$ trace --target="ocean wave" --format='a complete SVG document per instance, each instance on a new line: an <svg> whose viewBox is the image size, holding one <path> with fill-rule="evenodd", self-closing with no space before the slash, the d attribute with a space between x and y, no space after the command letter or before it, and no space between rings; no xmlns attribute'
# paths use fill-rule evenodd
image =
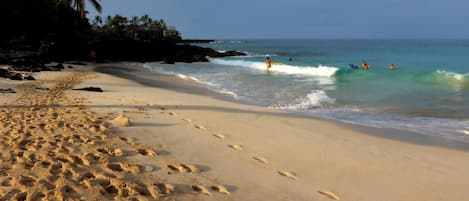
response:
<svg viewBox="0 0 469 201"><path fill-rule="evenodd" d="M175 76L181 79L188 80L189 80L200 83L202 83L200 80L194 77L189 76L182 74L177 74L173 73L173 75L177 75Z"/></svg>
<svg viewBox="0 0 469 201"><path fill-rule="evenodd" d="M239 96L234 92L230 91L226 89L222 89L217 91L219 93L226 94L231 96L235 99L239 99Z"/></svg>
<svg viewBox="0 0 469 201"><path fill-rule="evenodd" d="M320 90L313 90L303 98L298 99L297 104L275 104L268 107L273 109L290 110L308 110L320 108L325 107L330 107L330 106L335 104L335 99L328 97L326 93L324 91Z"/></svg>
<svg viewBox="0 0 469 201"><path fill-rule="evenodd" d="M457 81L464 81L469 79L469 73L464 74L460 73L451 72L443 70L438 70L437 69L436 74L452 79L453 79Z"/></svg>
<svg viewBox="0 0 469 201"><path fill-rule="evenodd" d="M462 73L458 73L442 70L437 70L437 71L431 74L424 77L423 79L427 82L445 86L448 86L457 90L465 89L469 89L469 73L464 74Z"/></svg>
<svg viewBox="0 0 469 201"><path fill-rule="evenodd" d="M214 44L230 43L235 44L241 43L245 43L247 41L239 40L217 40L209 43Z"/></svg>
<svg viewBox="0 0 469 201"><path fill-rule="evenodd" d="M268 53L262 54L246 51L241 51L247 55L243 56L244 57L258 58L257 57L263 58L270 57L275 57L279 55L272 53Z"/></svg>
<svg viewBox="0 0 469 201"><path fill-rule="evenodd" d="M440 70L425 72L414 72L398 71L390 73L390 71L385 71L386 73L379 71L374 71L373 69L367 70L360 70L362 69L355 70L348 68L339 68L334 75L335 77L350 80L378 79L383 80L393 80L398 81L400 80L409 81L409 80L423 83L433 85L437 85L450 87L456 89L469 89L469 73L458 73L444 70Z"/></svg>
<svg viewBox="0 0 469 201"><path fill-rule="evenodd" d="M279 63L275 64L275 62L270 70L270 71L280 73L292 75L302 75L332 77L339 68L319 65L318 67L306 66L298 66L288 65ZM209 61L216 64L234 66L238 66L261 70L266 71L266 64L263 62L257 62L241 60L227 60L211 58L210 57Z"/></svg>

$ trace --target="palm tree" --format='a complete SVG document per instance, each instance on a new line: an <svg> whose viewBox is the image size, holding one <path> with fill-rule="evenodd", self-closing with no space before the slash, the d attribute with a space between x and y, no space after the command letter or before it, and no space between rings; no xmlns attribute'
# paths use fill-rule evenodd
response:
<svg viewBox="0 0 469 201"><path fill-rule="evenodd" d="M61 2L72 7L73 8L78 12L80 17L83 19L84 19L86 14L85 3L87 1L83 0L60 0L60 2ZM102 8L98 0L89 0L89 1L98 12L101 13L102 9Z"/></svg>
<svg viewBox="0 0 469 201"><path fill-rule="evenodd" d="M98 15L94 17L96 18L92 21L92 25L93 29L98 30L101 26L102 28L103 22L102 17Z"/></svg>

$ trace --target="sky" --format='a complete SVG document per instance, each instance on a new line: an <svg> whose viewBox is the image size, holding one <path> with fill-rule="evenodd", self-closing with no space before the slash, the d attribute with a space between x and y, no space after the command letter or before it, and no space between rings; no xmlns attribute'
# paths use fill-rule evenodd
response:
<svg viewBox="0 0 469 201"><path fill-rule="evenodd" d="M452 39L469 38L469 0L100 0L103 7L102 16L119 14L127 17L148 14L154 19L164 19L169 26L174 26L180 31L183 38L188 39L298 39L320 38L333 39L337 38L350 39L356 38L361 39ZM89 12L88 18L93 19L96 13L92 8L88 8Z"/></svg>

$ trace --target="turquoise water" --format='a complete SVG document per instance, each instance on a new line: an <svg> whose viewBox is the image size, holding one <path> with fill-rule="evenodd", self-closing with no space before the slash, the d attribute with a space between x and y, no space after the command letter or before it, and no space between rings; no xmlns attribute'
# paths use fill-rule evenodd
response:
<svg viewBox="0 0 469 201"><path fill-rule="evenodd" d="M166 65L154 63L146 64L148 68L163 72L177 75L185 79L191 79L204 84L211 89L232 95L237 100L281 110L368 126L403 129L431 135L436 135L456 140L469 142L469 56L469 40L290 40L230 40L204 45L218 50L236 50L246 52L248 56L216 59L212 57L208 63ZM359 65L363 59L371 66L369 70L357 70L348 68L349 64ZM268 73L264 61L267 56L271 57L275 64ZM386 67L393 62L396 66L396 70L390 70Z"/></svg>

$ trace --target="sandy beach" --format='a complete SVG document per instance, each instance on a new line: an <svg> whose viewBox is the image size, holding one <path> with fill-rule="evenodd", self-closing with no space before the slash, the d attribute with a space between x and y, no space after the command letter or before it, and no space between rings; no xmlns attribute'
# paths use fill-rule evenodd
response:
<svg viewBox="0 0 469 201"><path fill-rule="evenodd" d="M260 106L245 105L229 101L189 81L129 67L113 67L109 65L89 66L79 66L60 72L45 72L33 73L37 80L19 82L7 80L0 80L0 88L13 88L17 94L0 94L0 131L2 135L1 154L0 200L233 200L248 201L269 200L290 201L317 200L385 201L448 200L467 200L469 196L467 189L469 182L469 154L464 145L450 146L440 146L436 143L414 143L420 141L385 137L387 131L359 129L340 123L293 115ZM70 90L83 87L100 87L105 92Z"/></svg>

